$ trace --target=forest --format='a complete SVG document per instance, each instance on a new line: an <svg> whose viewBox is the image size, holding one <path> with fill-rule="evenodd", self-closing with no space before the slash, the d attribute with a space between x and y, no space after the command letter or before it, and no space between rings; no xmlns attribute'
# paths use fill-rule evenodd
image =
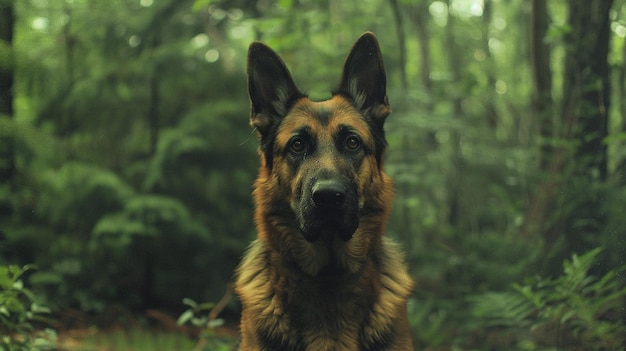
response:
<svg viewBox="0 0 626 351"><path fill-rule="evenodd" d="M282 55L300 88L316 99L326 99L339 80L344 57L355 39L364 31L374 31L380 43L387 74L387 90L392 111L386 123L387 149L384 168L394 181L396 195L387 234L402 244L416 286L407 306L416 350L623 350L626 345L626 5L623 0L363 0L359 2L323 0L0 0L0 350L231 350L236 343L240 306L232 291L233 272L255 233L251 192L258 169L257 138L251 125L246 82L246 52L251 41L262 40Z"/></svg>

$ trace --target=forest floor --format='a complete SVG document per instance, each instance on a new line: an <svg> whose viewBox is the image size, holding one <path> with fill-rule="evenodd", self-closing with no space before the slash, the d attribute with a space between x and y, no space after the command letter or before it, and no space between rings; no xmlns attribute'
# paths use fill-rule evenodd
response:
<svg viewBox="0 0 626 351"><path fill-rule="evenodd" d="M230 350L236 342L238 334L237 325L235 318L228 319L223 326L208 330L197 327L177 324L177 318L174 314L158 310L150 310L140 313L131 313L127 311L119 311L115 319L111 322L108 317L99 316L95 317L76 310L66 311L53 325L56 331L57 351L170 351Z"/></svg>

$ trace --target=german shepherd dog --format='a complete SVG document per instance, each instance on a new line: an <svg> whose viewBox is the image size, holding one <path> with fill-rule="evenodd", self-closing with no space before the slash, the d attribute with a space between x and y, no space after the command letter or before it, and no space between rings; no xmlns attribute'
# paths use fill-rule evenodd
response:
<svg viewBox="0 0 626 351"><path fill-rule="evenodd" d="M386 77L377 38L368 31L357 40L346 59L339 85L327 101L313 101L298 90L285 64L273 50L259 42L251 43L248 54L248 87L251 104L251 123L259 133L260 172L254 184L255 220L258 237L251 245L236 272L236 287L242 306L240 350L333 351L352 351L413 350L405 305L413 287L400 248L384 235L392 201L392 180L383 172L383 152L386 145L383 124L390 111L386 93Z"/></svg>

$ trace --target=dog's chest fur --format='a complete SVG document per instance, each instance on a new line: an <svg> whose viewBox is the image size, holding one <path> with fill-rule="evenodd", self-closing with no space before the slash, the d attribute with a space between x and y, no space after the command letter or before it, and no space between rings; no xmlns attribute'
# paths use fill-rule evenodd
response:
<svg viewBox="0 0 626 351"><path fill-rule="evenodd" d="M266 349L312 351L327 350L348 351L381 350L380 345L394 345L393 339L403 332L396 330L398 311L406 308L406 300L411 291L411 280L406 272L401 253L395 244L388 239L383 238L379 257L365 264L360 273L346 276L295 278L302 275L276 275L273 268L279 258L274 255L262 241L254 241L240 268L237 283L239 297L244 307L243 319L255 319L257 325L265 326L256 331L256 335L250 335L244 340L256 340L259 345L272 346ZM371 268L367 265L377 265Z"/></svg>

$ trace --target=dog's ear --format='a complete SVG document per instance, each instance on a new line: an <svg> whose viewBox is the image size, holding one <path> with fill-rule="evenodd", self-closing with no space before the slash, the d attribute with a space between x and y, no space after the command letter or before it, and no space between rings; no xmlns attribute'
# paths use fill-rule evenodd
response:
<svg viewBox="0 0 626 351"><path fill-rule="evenodd" d="M366 32L358 38L347 57L345 62L341 79L339 86L335 93L345 95L352 99L357 108L359 108L363 114L370 117L381 127L391 110L388 101L386 93L386 77L382 57L377 39L372 32Z"/></svg>
<svg viewBox="0 0 626 351"><path fill-rule="evenodd" d="M285 64L279 56L270 48L264 44L259 42L254 42L249 46L247 71L248 75L248 90L251 103L251 124L256 127L263 137L272 125L284 117L290 104L294 102L297 98L304 96L297 88Z"/></svg>

